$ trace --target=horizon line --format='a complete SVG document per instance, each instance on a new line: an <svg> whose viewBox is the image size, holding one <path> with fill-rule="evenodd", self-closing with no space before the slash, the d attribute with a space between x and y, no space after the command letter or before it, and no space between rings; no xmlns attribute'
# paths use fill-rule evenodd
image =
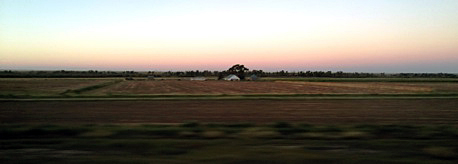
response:
<svg viewBox="0 0 458 164"><path fill-rule="evenodd" d="M212 72L217 71L221 72L224 71L228 71L226 70L201 70L197 69L193 70L107 70L87 69L80 69L82 70L70 69L0 69L0 71L20 71L18 72L25 71L71 71L75 72L82 71L92 71L113 72L124 72L128 71L141 72L176 72L197 71L207 71ZM353 71L346 71L318 70L283 70L269 71L265 71L261 69L252 69L254 70L266 72L279 72L283 71L291 73L304 72L310 71L311 72L327 72L329 71L335 73L335 72L352 73L360 73L387 74L393 74L410 73L419 74L417 73L436 74L444 73L447 74L458 74L458 72L373 72ZM249 72L252 71L251 69Z"/></svg>

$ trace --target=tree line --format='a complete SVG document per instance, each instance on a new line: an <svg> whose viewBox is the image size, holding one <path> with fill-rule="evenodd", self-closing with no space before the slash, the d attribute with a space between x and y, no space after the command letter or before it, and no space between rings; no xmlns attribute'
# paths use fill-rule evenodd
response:
<svg viewBox="0 0 458 164"><path fill-rule="evenodd" d="M194 77L198 76L207 77L222 77L231 74L235 74L238 76L249 76L254 74L259 77L321 77L344 78L458 78L458 74L444 73L396 73L392 74L384 73L374 73L352 72L345 72L339 71L335 72L329 71L296 71L292 72L288 71L284 71L266 72L262 70L258 70L238 69L232 69L221 71L198 70L184 71L168 71L164 72L154 71L145 71L141 72L137 71L99 71L95 70L81 71L69 71L65 70L53 71L20 71L6 70L0 71L0 77L3 78L76 78L105 77L146 77L150 76L157 77Z"/></svg>

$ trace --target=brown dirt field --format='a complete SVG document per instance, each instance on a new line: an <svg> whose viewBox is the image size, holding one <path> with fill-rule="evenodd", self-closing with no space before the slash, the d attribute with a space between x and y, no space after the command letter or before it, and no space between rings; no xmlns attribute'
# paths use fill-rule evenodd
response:
<svg viewBox="0 0 458 164"><path fill-rule="evenodd" d="M369 82L363 83L359 82L355 83L356 82L289 82L292 83L303 83L307 85L314 85L330 87L335 87L340 88L338 87L352 88L355 90L360 90L361 92L380 93L406 93L425 92L429 92L433 91L433 88L429 86L421 85L404 85L401 83L391 83Z"/></svg>
<svg viewBox="0 0 458 164"><path fill-rule="evenodd" d="M427 93L436 91L449 92L458 92L458 83L433 84L427 83L388 83L360 82L356 83L348 82L290 82L286 81L268 82L239 82L217 81L185 81L165 80L163 81L127 81L114 85L89 92L87 94L94 94L98 95L103 94L351 94L349 93L358 94L403 93Z"/></svg>
<svg viewBox="0 0 458 164"><path fill-rule="evenodd" d="M107 82L112 80L108 79L82 79L50 78L4 78L0 80L0 88L1 94L29 95L57 95L60 93L64 92L69 89L76 89L97 84Z"/></svg>
<svg viewBox="0 0 458 164"><path fill-rule="evenodd" d="M458 92L458 83L401 83L396 85L407 86L411 86L424 87L428 87L433 89L433 91L440 92Z"/></svg>
<svg viewBox="0 0 458 164"><path fill-rule="evenodd" d="M280 121L299 122L318 124L363 124L367 123L426 124L449 124L458 125L458 99L378 99L344 100L310 99L308 100L176 100L154 101L46 101L12 102L4 101L0 102L0 123L47 123L54 124L58 123L67 124L114 123L179 123L192 120L203 122L242 122L267 123Z"/></svg>

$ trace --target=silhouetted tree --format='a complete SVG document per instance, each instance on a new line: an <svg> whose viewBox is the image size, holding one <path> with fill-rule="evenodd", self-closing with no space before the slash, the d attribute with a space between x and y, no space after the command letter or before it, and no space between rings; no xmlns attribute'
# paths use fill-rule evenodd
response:
<svg viewBox="0 0 458 164"><path fill-rule="evenodd" d="M248 72L249 70L249 69L245 67L246 66L239 64L235 64L237 65L233 65L230 69L229 67L228 71L230 74L234 74L238 76L241 80L244 80L245 78L245 72Z"/></svg>
<svg viewBox="0 0 458 164"><path fill-rule="evenodd" d="M224 77L223 73L219 73L218 76L218 80L222 80Z"/></svg>

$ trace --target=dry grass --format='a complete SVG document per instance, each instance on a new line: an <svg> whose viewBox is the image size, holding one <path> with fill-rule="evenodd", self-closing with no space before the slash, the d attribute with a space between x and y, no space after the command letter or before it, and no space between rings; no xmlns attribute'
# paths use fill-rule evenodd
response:
<svg viewBox="0 0 458 164"><path fill-rule="evenodd" d="M405 83L383 82L314 82L292 81L243 81L239 82L219 81L212 80L208 81L186 81L170 80L142 81L125 81L104 87L98 88L84 92L83 95L94 95L98 96L117 95L160 94L158 95L195 94L217 95L226 94L397 94L436 93L458 93L458 83ZM67 91L90 87L117 80L111 79L81 78L83 79L69 78L7 78L5 79L0 79L0 87L1 95L12 95L51 96L56 96Z"/></svg>
<svg viewBox="0 0 458 164"><path fill-rule="evenodd" d="M274 82L270 81L262 82L239 82L217 81L187 81L165 80L163 81L127 81L104 88L88 92L88 94L102 95L111 94L117 94L121 95L130 94L379 94L402 93L428 93L436 91L451 92L458 92L458 83L448 83L446 88L442 85L438 84L422 83L416 83L412 84L408 83L380 83L370 82L366 83L362 82L357 83L347 82L300 82L280 81Z"/></svg>
<svg viewBox="0 0 458 164"><path fill-rule="evenodd" d="M343 88L347 87L348 88L352 88L356 91L357 90L359 90L363 92L378 93L402 93L429 92L433 91L433 87L429 86L419 85L406 85L402 83L377 83L373 82L367 83L356 82L358 83L352 82L338 82L340 83L332 82L288 82L284 81L284 82L289 83L303 83L303 85L308 85L321 86Z"/></svg>
<svg viewBox="0 0 458 164"><path fill-rule="evenodd" d="M281 134L275 131L271 131L273 130L257 127L252 127L254 128L249 128L242 132L238 134L238 137L245 138L254 138L267 139L280 138L281 136Z"/></svg>
<svg viewBox="0 0 458 164"><path fill-rule="evenodd" d="M0 88L1 94L5 95L9 94L18 95L39 95L54 96L64 92L68 90L72 90L90 86L112 81L112 79L83 79L61 78L5 78L0 80Z"/></svg>

